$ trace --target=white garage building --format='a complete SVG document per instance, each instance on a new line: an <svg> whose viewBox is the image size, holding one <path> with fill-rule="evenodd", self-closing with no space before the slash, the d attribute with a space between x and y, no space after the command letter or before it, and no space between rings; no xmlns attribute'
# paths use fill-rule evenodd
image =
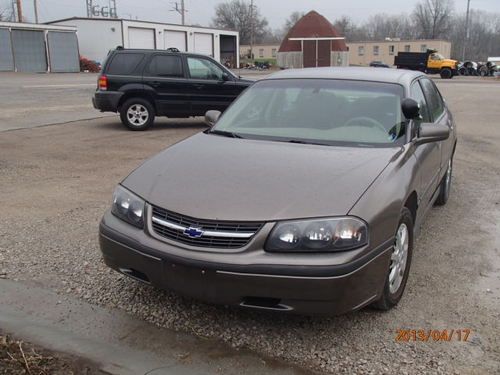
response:
<svg viewBox="0 0 500 375"><path fill-rule="evenodd" d="M154 49L165 49L174 47L182 51L194 52L209 55L222 63L228 61L234 66L239 66L239 34L235 31L224 30L195 26L191 26L120 19L98 18L84 18L74 17L67 19L53 21L48 24L56 25L75 26L78 31L79 46L81 56L100 62L104 60L109 50L121 45L125 48Z"/></svg>

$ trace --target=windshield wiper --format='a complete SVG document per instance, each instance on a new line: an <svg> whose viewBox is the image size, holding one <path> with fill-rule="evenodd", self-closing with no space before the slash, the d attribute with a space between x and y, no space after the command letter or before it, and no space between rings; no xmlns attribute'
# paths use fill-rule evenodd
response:
<svg viewBox="0 0 500 375"><path fill-rule="evenodd" d="M206 132L209 134L213 134L231 138L237 138L242 139L244 138L240 135L239 134L227 131L219 130L214 130L216 129Z"/></svg>
<svg viewBox="0 0 500 375"><path fill-rule="evenodd" d="M291 140L287 140L284 142L291 143L300 144L317 145L326 146L330 146L329 144L323 143L318 142L301 140L295 139L289 139Z"/></svg>

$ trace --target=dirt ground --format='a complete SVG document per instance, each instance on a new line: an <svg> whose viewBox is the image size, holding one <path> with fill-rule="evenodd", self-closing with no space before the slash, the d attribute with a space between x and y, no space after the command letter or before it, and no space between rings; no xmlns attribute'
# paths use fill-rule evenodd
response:
<svg viewBox="0 0 500 375"><path fill-rule="evenodd" d="M44 375L48 374L53 375L104 375L104 373L96 369L96 366L82 359L65 354L50 352L32 344L21 341L0 333L0 374L5 375Z"/></svg>
<svg viewBox="0 0 500 375"><path fill-rule="evenodd" d="M30 282L104 306L118 307L138 317L162 326L224 341L235 347L246 347L263 354L326 373L471 374L500 374L500 242L500 108L498 104L499 82L458 79L437 82L453 112L458 127L459 141L455 161L451 198L446 206L434 209L426 221L416 246L406 293L398 307L385 314L368 309L341 317L317 318L268 314L207 305L138 284L107 269L102 263L97 242L98 222L110 203L114 185L145 159L166 147L205 128L202 122L195 120L162 120L150 131L141 133L125 131L116 117L0 133L0 190L1 194L0 237L0 277ZM399 329L420 330L471 330L467 340L433 341L396 341Z"/></svg>

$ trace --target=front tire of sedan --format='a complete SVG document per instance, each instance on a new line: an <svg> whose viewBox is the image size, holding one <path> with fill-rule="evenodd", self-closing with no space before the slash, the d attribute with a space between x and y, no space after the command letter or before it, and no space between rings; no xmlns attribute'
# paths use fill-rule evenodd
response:
<svg viewBox="0 0 500 375"><path fill-rule="evenodd" d="M450 158L449 162L448 160L447 170L440 184L439 190L439 194L435 202L435 205L440 206L442 206L446 204L448 200L450 194L453 164L453 160Z"/></svg>
<svg viewBox="0 0 500 375"><path fill-rule="evenodd" d="M120 117L122 122L125 126L131 130L138 131L146 130L152 125L154 121L155 115L154 109L150 102L144 99L140 98L133 98L128 100L121 106L120 111Z"/></svg>
<svg viewBox="0 0 500 375"><path fill-rule="evenodd" d="M413 218L411 212L405 207L402 211L395 237L395 241L392 250L390 263L382 296L372 305L376 308L382 310L388 310L395 306L401 299L406 286L411 263L413 247Z"/></svg>

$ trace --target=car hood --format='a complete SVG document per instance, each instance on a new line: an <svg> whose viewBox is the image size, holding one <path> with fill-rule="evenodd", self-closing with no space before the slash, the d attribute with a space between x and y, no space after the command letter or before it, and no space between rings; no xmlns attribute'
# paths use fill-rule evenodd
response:
<svg viewBox="0 0 500 375"><path fill-rule="evenodd" d="M122 184L152 204L182 214L202 219L248 221L271 221L281 219L345 215L401 148L379 148L320 146L256 140L236 139L200 133L170 147L146 162L127 177Z"/></svg>

